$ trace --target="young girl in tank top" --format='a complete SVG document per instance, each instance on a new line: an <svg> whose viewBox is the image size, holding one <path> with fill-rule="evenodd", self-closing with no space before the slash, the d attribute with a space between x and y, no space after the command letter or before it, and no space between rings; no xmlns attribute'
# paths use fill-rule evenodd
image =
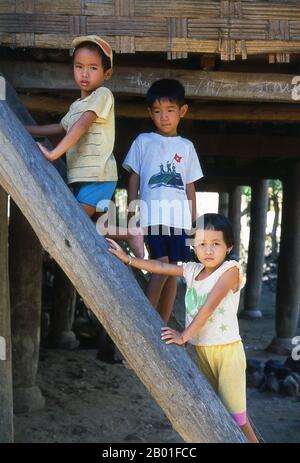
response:
<svg viewBox="0 0 300 463"><path fill-rule="evenodd" d="M198 219L194 240L194 250L199 262L191 262L185 263L181 266L156 261L129 257L116 242L108 239L111 246L109 251L126 264L158 274L178 276L183 276L187 285L185 300L186 310L186 328L181 333L169 327L163 327L161 337L168 345L172 343L180 345L189 342L195 346L199 368L250 442L258 442L247 416L246 411L246 360L243 346L239 332L237 315L240 293L243 283L242 270L240 264L231 258L231 251L234 244L234 238L231 225L227 218L219 214L205 214Z"/></svg>

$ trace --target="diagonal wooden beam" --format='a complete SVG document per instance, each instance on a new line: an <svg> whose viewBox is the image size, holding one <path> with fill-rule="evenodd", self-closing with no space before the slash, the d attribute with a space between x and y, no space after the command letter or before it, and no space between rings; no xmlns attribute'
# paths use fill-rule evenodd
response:
<svg viewBox="0 0 300 463"><path fill-rule="evenodd" d="M86 302L130 363L138 376L164 411L174 427L186 442L246 442L245 438L211 388L204 379L195 365L182 348L177 346L168 346L160 340L162 321L145 297L129 270L121 263L107 252L107 246L103 237L98 235L92 222L80 207L51 164L44 159L36 145L16 118L6 103L1 100L0 105L0 183L13 198L31 224L45 249L49 252L62 268Z"/></svg>

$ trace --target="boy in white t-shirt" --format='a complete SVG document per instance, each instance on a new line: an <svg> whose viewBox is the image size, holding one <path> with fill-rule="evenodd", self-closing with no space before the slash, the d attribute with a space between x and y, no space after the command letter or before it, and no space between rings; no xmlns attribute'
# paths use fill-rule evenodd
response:
<svg viewBox="0 0 300 463"><path fill-rule="evenodd" d="M150 115L156 128L155 132L140 134L133 143L123 163L123 167L130 172L128 191L128 198L129 204L137 199L139 192L140 216L140 225L147 230L150 257L166 263L188 262L190 250L186 242L187 234L196 218L196 199L194 182L203 176L199 160L192 142L177 135L177 128L181 118L187 113L188 107L185 101L185 89L179 81L172 79L162 79L154 83L150 88L147 94L147 102ZM176 296L177 285L176 277L152 274L146 292L147 297L160 314L163 320L167 322L170 316Z"/></svg>

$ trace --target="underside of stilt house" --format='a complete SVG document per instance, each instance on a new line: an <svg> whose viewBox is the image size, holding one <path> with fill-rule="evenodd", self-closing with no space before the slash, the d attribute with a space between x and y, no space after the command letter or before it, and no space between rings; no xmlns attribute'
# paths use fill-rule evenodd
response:
<svg viewBox="0 0 300 463"><path fill-rule="evenodd" d="M248 310L256 312L252 302L260 291L264 250L267 179L281 179L283 183L283 206L276 309L276 335L271 346L277 352L290 352L297 325L300 294L300 186L299 111L300 91L300 1L223 0L219 1L179 0L25 0L0 0L0 72L17 92L19 101L11 105L20 120L28 122L28 112L38 124L58 122L79 94L72 77L70 46L74 36L96 34L109 41L114 51L114 74L106 84L114 93L116 105L116 136L115 153L119 166L120 186L125 188L127 180L121 164L130 144L139 133L153 129L145 104L145 93L155 80L166 77L178 78L185 86L189 112L181 123L179 132L193 141L199 155L205 178L196 183L197 191L230 192L234 220L240 213L239 186L252 185L252 256L249 250L248 277ZM217 407L196 375L184 352L175 349L172 354L158 341L157 334L161 322L119 263L107 260L104 243L100 243L92 224L82 222L84 217L69 197L70 211L64 206L66 194L42 159L27 165L36 171L31 175L25 164L32 150L27 150L28 140L10 114L8 105L1 105L0 135L6 139L1 148L0 183L16 202L30 223L44 247L55 259L101 322L165 412L175 428L186 441L201 442L236 441L243 440L218 413L203 411L201 403L194 404L195 397L205 397L207 407ZM193 393L188 396L190 382L174 385L171 379L174 365L180 365L184 378L193 378ZM38 202L32 210L30 200L40 192L43 201L45 190L48 196L47 218ZM15 163L22 163L17 182L13 180L15 173L9 164L20 149L25 150ZM190 424L185 412L187 404L202 412ZM130 337L130 330L138 332L139 354ZM3 234L0 243L0 266L4 255L5 238ZM124 283L120 287L115 271L124 273ZM50 187L42 190L44 168ZM6 394L1 400L8 403L11 398L7 381ZM105 311L106 306L116 308L118 316ZM0 294L4 294L7 281L2 279ZM0 318L0 326L5 322L9 333L8 317ZM10 138L10 122L13 126L16 139ZM143 320L140 316L142 307L149 316ZM0 308L5 304L5 298L0 297ZM103 313L98 300L104 301ZM38 355L35 350L34 359L36 367ZM13 412L7 406L7 418ZM31 192L31 181L37 187ZM92 282L84 277L92 274ZM98 246L103 252L94 253Z"/></svg>
<svg viewBox="0 0 300 463"><path fill-rule="evenodd" d="M267 178L282 176L291 162L298 156L297 129L299 117L297 94L297 80L291 80L299 73L300 39L300 1L192 1L176 0L164 3L159 0L107 0L99 1L69 0L63 1L32 0L24 1L10 0L0 2L1 70L18 91L24 104L38 121L57 120L66 110L78 93L72 78L69 49L72 38L77 35L98 34L111 44L115 52L114 76L108 84L116 96L117 133L115 150L120 163L136 133L150 128L143 97L153 80L168 76L179 78L186 88L190 111L180 132L193 140L200 155L206 178L198 187L205 190L227 189L233 183L244 184L259 176Z"/></svg>

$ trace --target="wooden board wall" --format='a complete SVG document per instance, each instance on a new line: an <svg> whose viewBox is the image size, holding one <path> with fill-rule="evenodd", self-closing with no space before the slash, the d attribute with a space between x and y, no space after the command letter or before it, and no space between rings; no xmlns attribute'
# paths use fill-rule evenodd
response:
<svg viewBox="0 0 300 463"><path fill-rule="evenodd" d="M300 2L293 1L271 2L256 0L239 1L233 0L208 1L190 0L172 0L166 3L159 0L6 0L0 0L0 43L4 46L54 48L68 48L73 37L77 35L94 34L100 35L109 41L116 52L121 53L150 52L167 52L169 58L184 58L189 53L212 53L220 56L222 60L234 60L237 55L245 59L250 54L268 54L270 62L287 62L291 53L300 53Z"/></svg>

